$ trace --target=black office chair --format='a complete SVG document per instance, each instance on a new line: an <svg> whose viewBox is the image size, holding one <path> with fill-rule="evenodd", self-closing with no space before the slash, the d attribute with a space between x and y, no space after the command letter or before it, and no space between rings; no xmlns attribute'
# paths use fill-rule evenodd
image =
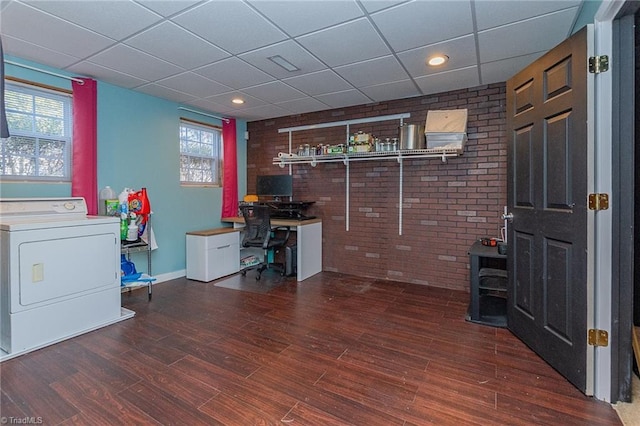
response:
<svg viewBox="0 0 640 426"><path fill-rule="evenodd" d="M278 227L272 228L270 217L270 207L263 205L252 205L250 206L243 206L242 209L245 225L244 233L242 243L242 247L258 247L264 249L264 258L262 264L256 265L257 269L256 280L260 280L262 272L271 268L279 271L283 276L285 273L284 265L273 263L269 263L268 256L270 250L277 252L280 248L284 247L290 235L290 227ZM287 232L283 237L275 237L277 231ZM242 271L242 275L246 275L247 270L252 268L247 268Z"/></svg>

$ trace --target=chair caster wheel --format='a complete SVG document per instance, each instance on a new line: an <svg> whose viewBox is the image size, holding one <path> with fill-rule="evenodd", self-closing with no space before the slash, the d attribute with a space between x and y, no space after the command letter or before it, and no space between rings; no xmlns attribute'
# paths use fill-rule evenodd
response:
<svg viewBox="0 0 640 426"><path fill-rule="evenodd" d="M261 278L260 274L259 276L258 274L255 279L257 280L255 281L259 281Z"/></svg>
<svg viewBox="0 0 640 426"><path fill-rule="evenodd" d="M241 273L242 276L246 276L246 270L243 270Z"/></svg>

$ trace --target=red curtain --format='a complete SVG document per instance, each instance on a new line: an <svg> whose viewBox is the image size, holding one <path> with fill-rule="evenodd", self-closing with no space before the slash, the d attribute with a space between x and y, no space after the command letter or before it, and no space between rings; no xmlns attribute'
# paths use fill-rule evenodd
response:
<svg viewBox="0 0 640 426"><path fill-rule="evenodd" d="M236 137L236 123L235 119L225 119L223 122L223 129L222 133L223 141L223 182L222 217L232 217L237 216L238 204L237 160Z"/></svg>
<svg viewBox="0 0 640 426"><path fill-rule="evenodd" d="M9 138L10 136L6 116L4 96L5 88L4 63L4 58L1 37L0 39L0 138Z"/></svg>
<svg viewBox="0 0 640 426"><path fill-rule="evenodd" d="M72 80L73 98L73 131L72 176L71 195L85 198L89 215L96 215L98 203L97 174L97 84L95 80L84 78L82 83Z"/></svg>

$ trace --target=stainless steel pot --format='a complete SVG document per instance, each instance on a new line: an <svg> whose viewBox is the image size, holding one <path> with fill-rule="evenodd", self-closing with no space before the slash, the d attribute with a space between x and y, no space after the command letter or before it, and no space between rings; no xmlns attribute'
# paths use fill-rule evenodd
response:
<svg viewBox="0 0 640 426"><path fill-rule="evenodd" d="M424 126L420 125L412 124L405 124L399 127L400 139L400 150L420 149L424 149L426 145L424 130Z"/></svg>

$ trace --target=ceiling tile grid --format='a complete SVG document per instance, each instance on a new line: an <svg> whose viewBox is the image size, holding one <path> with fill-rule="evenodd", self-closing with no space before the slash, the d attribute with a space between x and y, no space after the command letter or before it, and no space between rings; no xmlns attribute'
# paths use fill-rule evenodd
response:
<svg viewBox="0 0 640 426"><path fill-rule="evenodd" d="M227 0L0 0L0 33L7 59L23 59L198 108L207 113L224 114L249 121L429 94L503 81L568 37L583 5L583 0L544 1L523 0ZM425 60L433 54L448 55L448 62L438 67L428 67ZM234 97L245 99L242 105L230 103Z"/></svg>

